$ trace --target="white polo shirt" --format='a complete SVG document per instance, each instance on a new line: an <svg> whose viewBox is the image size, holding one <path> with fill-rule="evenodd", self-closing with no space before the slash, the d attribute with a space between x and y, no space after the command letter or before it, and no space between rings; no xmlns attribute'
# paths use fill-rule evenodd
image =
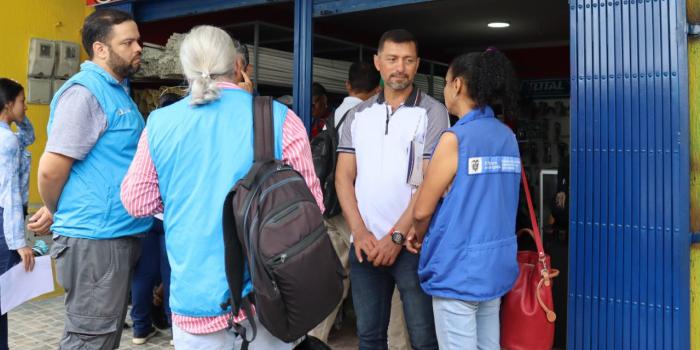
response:
<svg viewBox="0 0 700 350"><path fill-rule="evenodd" d="M337 107L334 114L334 121L337 129L338 124L342 118L348 111L362 102L364 101L358 97L350 96L346 96L342 102L340 106Z"/></svg>
<svg viewBox="0 0 700 350"><path fill-rule="evenodd" d="M356 157L357 174L355 188L359 211L367 228L379 240L387 234L408 206L415 187L408 183L409 156L412 140L422 141L424 145L423 159L430 159L442 132L449 127L449 116L443 104L414 87L412 93L402 105L392 112L390 106L386 103L382 92L361 103L349 112L341 128L338 152L353 153Z"/></svg>

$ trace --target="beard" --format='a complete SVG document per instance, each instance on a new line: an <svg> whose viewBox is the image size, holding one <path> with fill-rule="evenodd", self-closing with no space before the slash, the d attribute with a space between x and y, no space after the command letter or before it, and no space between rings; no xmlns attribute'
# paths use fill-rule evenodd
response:
<svg viewBox="0 0 700 350"><path fill-rule="evenodd" d="M124 78L128 78L137 72L140 68L140 63L136 63L136 59L140 59L141 55L139 54L134 57L130 62L124 59L111 49L107 64L109 67L115 74Z"/></svg>
<svg viewBox="0 0 700 350"><path fill-rule="evenodd" d="M403 90L407 88L412 85L412 81L413 80L409 79L408 75L402 74L392 74L386 82L384 83L394 90ZM391 79L394 78L401 78L404 80L399 81Z"/></svg>

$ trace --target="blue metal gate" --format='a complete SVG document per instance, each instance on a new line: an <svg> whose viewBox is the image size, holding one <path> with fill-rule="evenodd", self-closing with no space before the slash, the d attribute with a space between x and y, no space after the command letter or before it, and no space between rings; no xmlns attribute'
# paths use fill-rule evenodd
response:
<svg viewBox="0 0 700 350"><path fill-rule="evenodd" d="M687 54L685 0L632 0L624 1L570 0L571 64L571 205L570 268L568 306L568 349L689 349L689 174Z"/></svg>

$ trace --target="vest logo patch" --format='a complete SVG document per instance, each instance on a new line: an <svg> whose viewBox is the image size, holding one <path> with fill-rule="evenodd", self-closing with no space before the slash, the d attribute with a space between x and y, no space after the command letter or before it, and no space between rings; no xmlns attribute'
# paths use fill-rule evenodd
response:
<svg viewBox="0 0 700 350"><path fill-rule="evenodd" d="M122 116L127 114L131 112L131 109L128 108L126 109L119 108L116 113L118 117L119 116Z"/></svg>
<svg viewBox="0 0 700 350"><path fill-rule="evenodd" d="M470 157L468 160L468 174L471 175L494 173L515 173L519 174L521 170L521 162L519 157Z"/></svg>
<svg viewBox="0 0 700 350"><path fill-rule="evenodd" d="M478 174L482 173L482 162L481 158L469 158L469 174Z"/></svg>

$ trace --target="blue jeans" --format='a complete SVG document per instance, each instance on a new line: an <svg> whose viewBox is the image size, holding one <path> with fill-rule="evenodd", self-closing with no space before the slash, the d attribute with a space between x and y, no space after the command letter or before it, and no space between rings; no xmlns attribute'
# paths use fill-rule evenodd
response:
<svg viewBox="0 0 700 350"><path fill-rule="evenodd" d="M3 220L3 208L0 208L0 275L6 272L10 268L21 261L19 254L16 251L8 249L4 235ZM8 350L8 314L0 316L0 350Z"/></svg>
<svg viewBox="0 0 700 350"><path fill-rule="evenodd" d="M374 267L364 256L364 262L360 263L355 256L354 247L350 247L350 276L354 309L357 316L357 329L359 340L359 349L377 350L388 349L387 332L390 316L392 294L396 285L400 293L410 340L412 348L417 350L430 349L438 349L435 331L431 298L421 290L417 273L418 256L410 253L402 249L393 265L388 267Z"/></svg>
<svg viewBox="0 0 700 350"><path fill-rule="evenodd" d="M469 350L473 349L484 350L500 350L500 323L499 319L500 303L500 298L482 302L469 302L453 299L433 297L433 306L435 318L435 325L440 349L449 350Z"/></svg>
<svg viewBox="0 0 700 350"><path fill-rule="evenodd" d="M151 311L153 298L153 289L163 282L164 295L163 300L166 313L169 317L170 313L168 301L169 293L170 273L170 269L165 250L165 241L162 221L158 220L154 220L154 224L150 232L140 239L141 243L141 254L134 271L132 279L132 302L131 317L133 321L133 332L135 336L146 336L152 329Z"/></svg>

